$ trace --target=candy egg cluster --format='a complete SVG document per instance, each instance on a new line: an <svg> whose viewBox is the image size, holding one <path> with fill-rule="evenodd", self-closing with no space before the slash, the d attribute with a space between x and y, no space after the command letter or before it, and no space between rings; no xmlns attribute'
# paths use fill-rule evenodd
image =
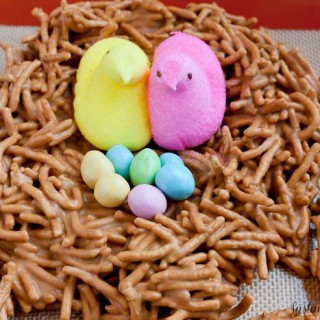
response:
<svg viewBox="0 0 320 320"><path fill-rule="evenodd" d="M167 208L167 197L174 200L183 200L191 196L195 186L195 182L191 172L184 164L180 157L173 153L167 152L159 156L155 151L149 148L143 149L134 156L128 148L122 145L115 145L109 149L105 155L99 151L89 151L84 157L81 164L81 173L84 181L90 188L94 189L94 195L97 201L102 205L108 207L115 207L121 205L127 198L130 210L137 216L147 219L151 219L157 214L163 214ZM133 188L130 192L130 182Z"/></svg>

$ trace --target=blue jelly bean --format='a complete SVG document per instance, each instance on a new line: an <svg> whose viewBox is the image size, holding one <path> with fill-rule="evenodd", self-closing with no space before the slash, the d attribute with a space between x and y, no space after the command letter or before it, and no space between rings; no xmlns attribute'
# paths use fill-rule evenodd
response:
<svg viewBox="0 0 320 320"><path fill-rule="evenodd" d="M176 200L184 200L191 196L194 190L195 186L195 181L193 176L190 170L185 166L180 164L174 163L168 163L161 168L157 173L155 179L155 183L158 188L169 198Z"/></svg>
<svg viewBox="0 0 320 320"><path fill-rule="evenodd" d="M184 165L183 161L182 160L177 154L170 152L166 152L160 155L161 166L163 166L169 163L174 163Z"/></svg>
<svg viewBox="0 0 320 320"><path fill-rule="evenodd" d="M126 146L122 145L115 145L109 149L106 154L107 157L112 163L115 168L115 172L120 175L127 180L131 179L130 178L129 172L131 163L134 157L132 153Z"/></svg>

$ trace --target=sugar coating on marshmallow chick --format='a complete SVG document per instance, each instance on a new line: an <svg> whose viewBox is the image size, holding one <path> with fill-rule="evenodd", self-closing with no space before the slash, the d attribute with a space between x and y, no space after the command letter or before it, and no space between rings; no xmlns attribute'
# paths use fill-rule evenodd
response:
<svg viewBox="0 0 320 320"><path fill-rule="evenodd" d="M149 61L144 51L131 41L119 38L110 38L99 41L89 48L81 59L77 74L77 81L75 87L75 98L74 102L75 120L83 136L98 149L107 150L115 144L123 144L131 150L138 150L147 145L151 138L147 101L146 83L149 72Z"/></svg>
<svg viewBox="0 0 320 320"><path fill-rule="evenodd" d="M220 127L223 119L226 106L226 88L224 76L220 63L211 48L203 41L193 36L180 32L175 32L167 39L161 43L155 51L153 62L148 81L148 97L150 121L153 138L158 145L169 150L182 150L200 145L209 139Z"/></svg>

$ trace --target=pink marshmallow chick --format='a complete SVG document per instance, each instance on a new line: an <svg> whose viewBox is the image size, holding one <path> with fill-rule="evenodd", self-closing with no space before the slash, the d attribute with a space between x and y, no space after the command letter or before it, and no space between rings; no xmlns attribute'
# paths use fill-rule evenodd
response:
<svg viewBox="0 0 320 320"><path fill-rule="evenodd" d="M203 41L193 36L180 32L174 32L169 38L162 42L156 50L148 81L148 96L150 123L154 141L160 146L169 150L181 150L198 146L208 140L220 127L224 116L226 105L226 88L224 76L220 63L211 48Z"/></svg>

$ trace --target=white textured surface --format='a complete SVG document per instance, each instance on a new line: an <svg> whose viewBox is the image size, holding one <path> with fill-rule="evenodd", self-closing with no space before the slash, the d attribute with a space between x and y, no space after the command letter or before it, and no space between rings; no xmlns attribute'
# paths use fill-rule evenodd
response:
<svg viewBox="0 0 320 320"><path fill-rule="evenodd" d="M0 25L0 37L1 41L11 43L15 45L19 46L23 38L30 35L38 29L38 27L30 26L14 26Z"/></svg>
<svg viewBox="0 0 320 320"><path fill-rule="evenodd" d="M248 313L238 319L246 320L253 316L260 314L264 311L272 311L292 307L293 304L306 305L310 302L312 304L316 304L320 303L320 282L314 279L300 279L282 267L278 267L271 272L268 281L262 281L255 279L252 286L241 286L240 296L247 292L253 296L254 301ZM320 45L320 31L301 31L279 30L269 30L273 38L281 42L285 43L288 48L297 47L301 53L311 64L319 76L320 74L320 61L319 57ZM22 38L30 34L37 29L34 27L22 27L0 26L0 41L19 45ZM23 316L16 316L14 320L59 320L59 313L46 312ZM80 319L80 316L74 315L72 320ZM0 66L3 62L3 55L0 55Z"/></svg>
<svg viewBox="0 0 320 320"><path fill-rule="evenodd" d="M297 31L287 30L269 30L274 39L285 44L289 48L298 48L299 52L310 62L319 77L320 75L320 30L301 30Z"/></svg>
<svg viewBox="0 0 320 320"><path fill-rule="evenodd" d="M251 286L241 285L240 294L239 298L245 293L250 293L253 297L253 303L246 314L239 318L239 320L246 320L254 316L261 314L263 311L268 312L274 311L280 309L292 308L293 305L300 305L307 306L309 303L314 304L319 304L320 300L320 282L314 278L304 279L299 278L284 267L278 267L271 271L267 281L262 281L256 278Z"/></svg>
<svg viewBox="0 0 320 320"><path fill-rule="evenodd" d="M22 43L21 45L21 40L25 37L30 35L38 29L37 27L25 26L14 26L16 27L10 26L0 25L0 41L3 43L9 43L19 47L23 47ZM0 72L4 71L3 70L4 58L4 54L2 50L0 50Z"/></svg>

